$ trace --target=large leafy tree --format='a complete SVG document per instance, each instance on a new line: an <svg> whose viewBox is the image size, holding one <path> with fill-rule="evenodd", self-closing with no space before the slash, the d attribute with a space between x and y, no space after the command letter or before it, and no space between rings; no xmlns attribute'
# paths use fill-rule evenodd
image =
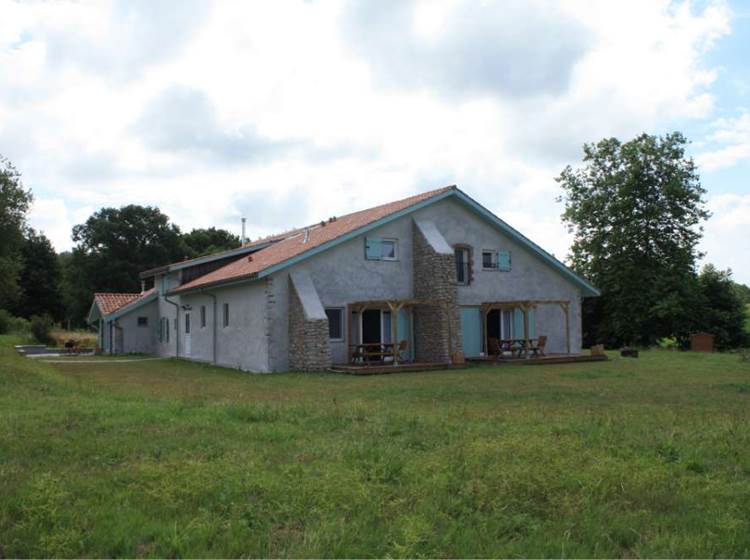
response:
<svg viewBox="0 0 750 560"><path fill-rule="evenodd" d="M205 229L194 229L189 233L183 235L183 239L190 252L190 257L196 257L239 247L240 243L240 237L226 230L212 227Z"/></svg>
<svg viewBox="0 0 750 560"><path fill-rule="evenodd" d="M701 271L698 281L702 298L700 309L696 309L701 330L714 334L717 348L722 349L737 348L747 343L747 335L745 331L745 306L739 296L733 283L731 270L722 271L717 269L709 263Z"/></svg>
<svg viewBox="0 0 750 560"><path fill-rule="evenodd" d="M28 318L34 315L43 315L47 314L58 320L63 318L63 307L60 289L61 272L56 253L48 238L32 229L28 229L21 248L20 299L16 311L16 315Z"/></svg>
<svg viewBox="0 0 750 560"><path fill-rule="evenodd" d="M157 208L134 205L129 205L119 208L104 208L91 215L86 222L73 228L73 239L76 245L65 267L66 298L70 302L72 319L75 323L81 323L95 291L134 292L140 289L139 272L181 259L190 254L183 241L179 228L170 222L168 217Z"/></svg>
<svg viewBox="0 0 750 560"><path fill-rule="evenodd" d="M0 304L0 308L11 308L17 303L20 295L19 284L19 276L22 268L21 251L27 212L33 196L23 186L18 172L6 158L0 156Z"/></svg>
<svg viewBox="0 0 750 560"><path fill-rule="evenodd" d="M626 143L613 138L584 146L583 165L577 168L566 167L557 179L565 192L561 199L566 205L563 217L574 237L570 258L575 269L590 279L602 292L602 297L586 305L586 331L590 342L649 344L663 336L676 336L683 340L696 327L691 306L698 294L694 265L699 255L696 247L702 232L701 224L708 216L703 199L704 192L694 162L685 154L686 138L676 131L663 137L643 134Z"/></svg>

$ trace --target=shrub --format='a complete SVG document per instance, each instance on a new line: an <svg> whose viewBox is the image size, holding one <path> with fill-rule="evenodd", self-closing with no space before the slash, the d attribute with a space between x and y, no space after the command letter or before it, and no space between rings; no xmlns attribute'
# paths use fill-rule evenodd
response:
<svg viewBox="0 0 750 560"><path fill-rule="evenodd" d="M665 337L658 340L657 344L659 348L669 350L676 350L680 348L680 345L676 338L670 337Z"/></svg>
<svg viewBox="0 0 750 560"><path fill-rule="evenodd" d="M45 314L40 316L36 315L31 317L30 324L31 332L34 338L41 344L50 344L53 340L51 334L54 325L51 317Z"/></svg>
<svg viewBox="0 0 750 560"><path fill-rule="evenodd" d="M0 309L0 334L6 334L10 332L11 323L13 318L6 310Z"/></svg>
<svg viewBox="0 0 750 560"><path fill-rule="evenodd" d="M9 333L20 334L28 334L30 331L30 321L22 317L11 317Z"/></svg>

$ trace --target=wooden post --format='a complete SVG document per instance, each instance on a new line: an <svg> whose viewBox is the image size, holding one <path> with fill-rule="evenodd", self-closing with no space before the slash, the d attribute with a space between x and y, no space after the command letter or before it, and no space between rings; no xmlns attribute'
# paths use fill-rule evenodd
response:
<svg viewBox="0 0 750 560"><path fill-rule="evenodd" d="M391 331L391 338L392 348L393 364L398 365L397 338L398 333L397 329L398 311L398 306L390 301L386 301L391 314L391 323L390 327Z"/></svg>
<svg viewBox="0 0 750 560"><path fill-rule="evenodd" d="M566 348L566 353L569 354L571 353L570 337L569 323L570 321L569 314L569 302L560 302L559 304L561 308L565 314L565 326Z"/></svg>
<svg viewBox="0 0 750 560"><path fill-rule="evenodd" d="M528 357L529 350L530 346L529 335L529 324L528 311L529 309L527 304L523 304L521 308L522 309L524 325L524 349L527 356Z"/></svg>

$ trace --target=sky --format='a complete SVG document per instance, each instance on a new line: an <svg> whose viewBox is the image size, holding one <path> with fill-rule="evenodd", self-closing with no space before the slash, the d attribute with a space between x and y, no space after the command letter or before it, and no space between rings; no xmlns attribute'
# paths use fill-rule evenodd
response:
<svg viewBox="0 0 750 560"><path fill-rule="evenodd" d="M565 166L580 164L583 144L614 136L626 141L643 132L660 135L679 129L692 141L688 150L698 165L711 213L700 248L719 269L732 268L736 281L750 283L750 2L629 0L625 1L459 0L286 1L262 2L238 1L157 0L22 2L0 0L0 150L19 170L35 197L29 224L48 235L59 252L72 247L71 228L102 207L134 203L157 206L183 229L219 226L239 234L241 216L248 219L248 237L255 238L453 183L560 259L565 259L572 238L561 221L560 187L555 180Z"/></svg>

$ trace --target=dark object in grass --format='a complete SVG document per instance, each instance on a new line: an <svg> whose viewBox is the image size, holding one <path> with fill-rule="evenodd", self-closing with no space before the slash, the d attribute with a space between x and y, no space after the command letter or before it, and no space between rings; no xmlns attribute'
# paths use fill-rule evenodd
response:
<svg viewBox="0 0 750 560"><path fill-rule="evenodd" d="M638 349L633 348L629 347L625 347L621 349L620 354L623 357L628 357L637 358L639 357L639 353Z"/></svg>

